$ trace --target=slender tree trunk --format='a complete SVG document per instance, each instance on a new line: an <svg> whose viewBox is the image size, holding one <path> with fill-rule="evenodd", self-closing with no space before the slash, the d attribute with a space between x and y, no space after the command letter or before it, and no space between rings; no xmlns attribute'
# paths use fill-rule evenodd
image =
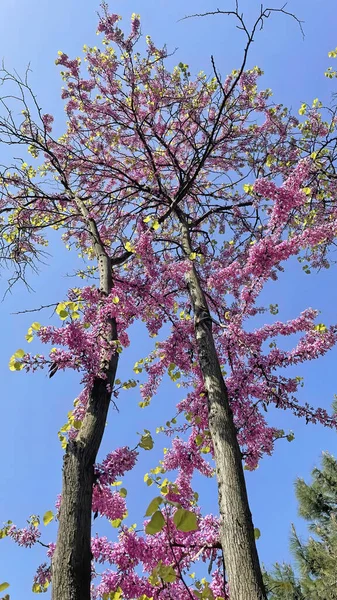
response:
<svg viewBox="0 0 337 600"><path fill-rule="evenodd" d="M106 379L96 378L90 394L89 402L83 422L76 439L67 444L63 465L62 495L59 519L59 526L55 553L52 562L52 600L90 600L91 566L91 531L92 497L94 478L94 466L103 435L110 403L111 393L107 388L107 384L113 387L118 361L118 353L114 353L107 365L101 365L106 374ZM107 296L112 288L112 276L111 261L102 244L95 222L88 217L88 211L81 201L77 200L78 209L86 220L97 258L100 277L100 289L103 296ZM110 319L108 337L110 341L117 340L117 328L115 319Z"/></svg>
<svg viewBox="0 0 337 600"><path fill-rule="evenodd" d="M83 422L80 433L76 439L68 443L63 464L63 475L62 494L56 550L52 563L52 600L90 600L91 562L91 530L92 494L94 479L94 465L103 434L110 401L110 395L106 390L107 381L97 379L93 387L86 415Z"/></svg>
<svg viewBox="0 0 337 600"><path fill-rule="evenodd" d="M198 273L194 265L187 277L188 290L194 313L195 325L195 333L200 365L208 398L209 426L213 444L218 486L218 496L220 516L220 539L223 551L227 577L229 584L231 600L265 600L266 596L255 541L253 523L248 501L240 448L238 442L227 390L221 370L212 332L212 321L206 299L201 286ZM182 243L187 257L193 251L188 227L181 214L178 215L182 223Z"/></svg>

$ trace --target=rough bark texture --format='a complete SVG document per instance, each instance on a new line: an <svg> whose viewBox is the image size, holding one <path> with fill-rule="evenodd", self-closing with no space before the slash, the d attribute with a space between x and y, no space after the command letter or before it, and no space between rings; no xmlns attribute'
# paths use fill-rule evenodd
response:
<svg viewBox="0 0 337 600"><path fill-rule="evenodd" d="M82 426L80 434L76 439L68 444L64 458L63 471L62 499L60 512L56 551L53 559L52 576L52 600L90 600L91 560L91 550L90 546L91 532L92 497L94 469L93 468L104 430L110 401L110 396L106 389L106 380L96 380L93 388L87 413Z"/></svg>
<svg viewBox="0 0 337 600"><path fill-rule="evenodd" d="M65 454L63 464L62 498L60 510L56 549L52 562L52 600L90 600L91 564L91 530L92 496L94 477L94 465L104 432L111 395L107 388L108 382L112 388L115 377L118 360L118 353L114 353L108 364L102 366L107 378L103 379L97 378L92 388L86 413L80 430L75 440L68 443ZM81 201L77 200L78 209L86 220L97 258L100 276L100 288L102 295L108 295L112 288L112 265L101 241L95 222L88 217L88 212ZM117 340L116 320L111 318L108 336L109 340Z"/></svg>
<svg viewBox="0 0 337 600"><path fill-rule="evenodd" d="M206 299L201 286L198 273L194 265L187 279L188 289L195 317L195 332L200 364L208 397L209 427L213 443L217 477L220 518L220 538L230 591L230 600L265 600L266 596L255 542L252 518L249 506L240 449L238 442L227 390L222 374L212 332L212 321ZM182 227L184 253L189 256L193 250L187 225L183 222Z"/></svg>

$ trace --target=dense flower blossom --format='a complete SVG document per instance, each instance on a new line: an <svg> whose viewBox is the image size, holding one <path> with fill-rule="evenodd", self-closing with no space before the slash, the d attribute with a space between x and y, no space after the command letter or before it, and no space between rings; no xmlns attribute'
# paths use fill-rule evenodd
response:
<svg viewBox="0 0 337 600"><path fill-rule="evenodd" d="M28 525L30 526L20 529L15 526L16 525L11 525L8 531L7 535L15 541L19 546L30 547L34 545L37 542L41 535L41 533L39 529L33 525Z"/></svg>
<svg viewBox="0 0 337 600"><path fill-rule="evenodd" d="M151 514L138 529L126 526L127 500L112 484L135 466L139 451L119 447L94 467L92 511L114 523L119 534L116 542L97 536L92 539L92 597L97 599L120 589L124 598L190 599L195 591L194 582L185 583L184 576L197 560L210 563L208 588L216 599L230 597L223 573L218 517L203 514L192 482L196 472L210 478L214 473L213 449L208 422L208 399L198 357L195 326L187 280L193 270L198 276L210 309L201 316L211 327L246 468L255 469L263 455L272 453L275 441L285 435L264 418L270 404L306 419L336 428L337 417L320 408L299 404L296 396L301 380L289 376L284 369L322 356L337 343L337 326L316 323L318 312L310 308L286 322L278 320L254 329L254 317L267 310L257 302L266 283L277 279L288 258L305 256L313 266L330 266L326 251L337 236L336 213L332 200L323 206L320 185L331 200L336 198L337 184L326 179L330 167L324 156L317 162L313 146L328 132L316 109L309 112L305 135L305 152L290 143L293 131L300 124L280 106L268 105L269 92L256 89L261 71L257 68L228 76L222 85L217 78L209 81L202 72L193 80L182 63L170 73L165 66L166 52L148 38L144 59L133 51L140 34L140 17L134 13L128 37L118 26L120 19L104 6L97 30L104 35L104 49L85 47L86 75L80 61L60 51L57 62L62 68L68 125L66 133L56 142L51 139L53 116L42 114L42 137L27 115L21 131L33 137L30 149L33 156L45 155L39 174L61 183L54 193L39 183L28 165L6 175L0 180L1 204L4 215L3 235L11 258L19 264L33 262L39 247L48 244L43 232L46 226L62 230L62 238L68 249L75 248L84 260L84 268L77 273L87 285L69 290L66 299L56 305L56 321L48 325L33 324L26 337L30 343L35 336L51 349L44 355L19 351L11 358L10 369L32 371L47 367L51 376L66 368L81 373L83 387L59 435L63 447L79 438L94 382L103 381L112 400L117 400L120 387L135 387L138 382L107 381L107 363L129 345L129 329L135 321L143 320L151 337L161 336L148 356L139 358L134 371L143 376L139 391L145 408L160 391L160 384L167 375L187 393L177 404L177 416L161 428L171 442L150 483L158 485L157 502L163 526L153 534L147 533ZM112 280L109 293L103 293L96 281L95 243L99 237L109 262ZM21 530L11 523L2 531L21 546L32 547L42 534L34 523ZM187 511L196 527L186 531L176 527L175 516L179 510ZM50 565L40 565L33 582L42 587L50 582ZM190 253L181 242L182 222L189 223ZM201 169L197 157L212 142L212 152L204 156ZM253 160L258 161L258 178L250 183ZM115 320L119 339L110 339L111 321ZM93 562L104 564L98 584ZM223 94L229 94L227 110L221 112ZM49 544L48 557L52 558L56 544ZM241 185L242 173L249 173L246 184ZM161 478L173 471L173 481ZM234 180L229 191L226 177ZM89 233L95 226L95 242ZM33 209L30 194L37 198ZM57 512L63 499L56 499ZM287 337L287 350L282 344Z"/></svg>

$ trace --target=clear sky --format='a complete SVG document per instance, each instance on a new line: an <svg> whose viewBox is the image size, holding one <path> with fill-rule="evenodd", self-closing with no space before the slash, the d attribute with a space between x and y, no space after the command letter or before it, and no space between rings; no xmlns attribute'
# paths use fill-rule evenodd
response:
<svg viewBox="0 0 337 600"><path fill-rule="evenodd" d="M72 284L70 255L62 249L56 237L49 250L51 255L42 266L40 275L30 280L35 292L30 294L19 284L1 305L2 343L0 349L1 396L0 415L2 458L0 465L0 523L10 518L21 527L30 514L41 514L54 507L55 497L60 490L62 454L56 432L63 423L79 390L78 379L71 375L58 374L50 381L45 373L30 375L9 372L8 358L17 348L25 347L24 335L33 320L47 323L50 313L13 315L14 312L62 300L66 289ZM97 1L60 0L56 3L37 0L2 0L0 25L0 58L4 57L7 68L23 72L29 62L32 70L31 83L45 112L54 113L61 131L64 115L59 95L61 83L54 61L59 49L73 56L80 55L83 44L95 45ZM273 89L275 102L292 106L295 113L303 101L311 102L316 96L327 103L336 84L323 76L329 61L326 54L337 45L337 0L289 0L288 9L304 20L305 38L304 42L295 23L281 15L272 16L257 36L249 60L249 66L259 65L265 72L262 84ZM298 476L308 478L323 449L337 455L336 433L319 426L309 426L287 414L275 411L270 414L270 422L295 432L295 442L278 442L273 458L264 458L258 470L247 476L251 506L255 525L261 529L261 537L258 544L261 559L265 564L289 559L288 540L290 523L295 521L300 532L305 533L305 525L298 519L292 481ZM124 17L125 26L132 12L141 13L143 34L149 33L158 44L166 42L170 50L177 49L171 63L188 62L192 74L202 70L210 72L210 55L214 54L219 71L224 75L239 65L243 40L233 21L221 16L178 22L186 14L218 8L228 9L234 5L230 0L187 0L180 2L161 0L115 0L109 6ZM293 262L278 283L269 284L263 295L265 302L280 303L280 319L293 317L310 305L323 311L320 320L326 324L337 322L337 277L335 268L308 276ZM140 393L135 389L126 392L119 401L120 412L110 414L101 456L120 445L137 443L136 430L153 429L174 414L174 405L182 393L166 382L153 406L145 411L137 408ZM0 540L0 583L7 580L11 585L9 591L13 600L29 599L36 596L30 592L33 573L44 557L43 549L26 550L18 548L8 540ZM301 392L302 400L329 408L336 390L336 349L323 359L296 369L296 375L305 376L305 386ZM140 521L153 492L145 488L142 475L145 471L155 465L165 440L156 443L157 450L141 457L141 468L124 481L128 488L130 522ZM120 379L132 377L131 365L152 347L142 328L137 325L133 331L131 349L122 355ZM201 482L201 502L205 511L216 510L215 483ZM260 4L258 0L242 0L241 7L250 20L257 14ZM54 541L55 528L50 524L41 538L45 542ZM111 533L98 519L93 531ZM8 151L0 147L0 163L8 161ZM1 292L5 291L7 273L2 271ZM273 0L271 6L281 6Z"/></svg>

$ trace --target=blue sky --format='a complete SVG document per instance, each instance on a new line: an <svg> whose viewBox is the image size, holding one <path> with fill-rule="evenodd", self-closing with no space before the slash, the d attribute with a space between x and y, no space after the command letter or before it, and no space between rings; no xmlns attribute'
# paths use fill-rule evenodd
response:
<svg viewBox="0 0 337 600"><path fill-rule="evenodd" d="M30 281L36 293L30 293L19 284L1 305L2 342L0 350L1 394L0 417L2 456L0 471L0 522L11 519L22 527L27 517L53 508L56 496L60 492L62 454L56 433L79 390L76 376L58 374L50 381L44 372L36 375L12 374L7 368L9 356L25 344L24 335L33 320L47 323L50 314L47 310L43 315L13 315L14 312L62 300L67 289L72 283L69 255L55 238L49 250L51 255L39 276ZM1 10L0 35L0 55L9 69L16 69L22 74L29 61L32 69L31 83L45 112L54 113L61 131L64 117L60 95L61 80L54 62L59 49L73 56L80 55L83 44L95 45L97 1L59 0L56 4L35 0L3 0ZM327 53L337 45L336 31L337 7L335 0L320 2L290 0L287 8L304 20L305 38L303 42L297 24L281 15L274 15L257 36L247 66L259 65L265 72L261 85L272 88L275 102L291 106L296 113L302 102L311 102L316 96L327 103L336 85L322 75L329 64ZM286 413L275 411L270 415L271 422L295 432L295 442L278 442L273 457L263 459L258 470L247 476L250 501L255 525L262 531L258 544L261 560L267 564L289 559L288 538L291 521L295 522L300 532L305 532L305 524L298 520L292 481L298 476L308 478L323 449L337 454L336 433L319 426L310 426ZM169 50L177 49L171 63L188 62L192 74L202 70L210 72L210 55L214 54L219 71L224 75L239 65L244 38L233 21L221 16L178 22L179 18L189 13L234 6L229 0L170 2L166 0L116 0L109 6L124 17L125 26L132 12L141 13L143 34L149 33L158 44L167 43ZM334 269L307 276L294 261L278 282L269 284L263 294L263 301L280 304L280 318L291 318L308 306L321 309L320 321L327 323L337 322L337 277ZM139 391L133 389L121 396L118 413L111 412L101 455L121 445L137 443L137 432L144 428L153 429L174 414L174 406L182 392L166 382L152 407L144 412L137 408ZM0 582L9 581L12 600L36 597L30 592L33 573L44 557L43 549L23 550L6 540L0 540ZM306 385L301 392L302 400L329 408L337 390L336 367L337 350L321 360L298 368L296 374L304 376ZM164 440L159 439L154 453L144 453L141 458L142 466L124 482L129 491L130 522L140 521L153 492L143 484L143 472L156 465ZM131 348L122 357L119 377L128 379L133 364L151 348L144 331L138 325L133 331ZM216 510L215 483L202 482L201 501L205 511ZM240 3L249 20L258 12L260 4L257 0L245 0ZM43 534L43 542L54 540L55 529L50 524ZM100 533L109 531L97 520L93 529ZM0 147L0 163L9 158L7 150ZM0 295L5 291L7 274L3 270ZM270 5L279 6L274 0Z"/></svg>

